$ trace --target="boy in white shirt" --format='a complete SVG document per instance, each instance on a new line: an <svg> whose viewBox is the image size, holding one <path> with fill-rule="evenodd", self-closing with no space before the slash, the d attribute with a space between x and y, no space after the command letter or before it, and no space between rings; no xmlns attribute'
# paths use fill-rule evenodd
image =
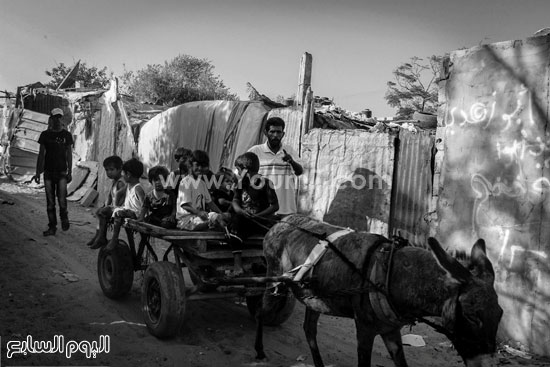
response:
<svg viewBox="0 0 550 367"><path fill-rule="evenodd" d="M214 227L219 216L220 210L212 200L207 186L204 180L201 179L202 174L209 166L209 158L206 152L199 150L195 150L188 161L189 169L188 175L183 178L180 183L178 192L176 217L177 221L177 228L192 231L201 231L206 230L210 227Z"/></svg>

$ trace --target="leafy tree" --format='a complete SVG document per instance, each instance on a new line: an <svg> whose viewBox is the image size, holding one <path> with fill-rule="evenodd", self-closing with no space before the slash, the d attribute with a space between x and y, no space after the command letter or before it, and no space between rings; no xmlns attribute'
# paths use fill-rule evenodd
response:
<svg viewBox="0 0 550 367"><path fill-rule="evenodd" d="M85 62L81 62L79 66L75 80L82 82L84 87L99 88L107 88L109 84L110 78L107 67L100 68L94 67L88 67ZM72 70L73 66L68 66L63 63L59 63L58 65L49 70L44 71L52 79L46 85L54 90L61 83L68 73Z"/></svg>
<svg viewBox="0 0 550 367"><path fill-rule="evenodd" d="M438 88L437 83L440 73L443 56L430 56L426 62L422 58L416 57L412 57L408 63L404 63L400 65L393 71L394 81L387 82L388 89L385 94L385 98L389 106L397 108L397 113L396 117L399 119L410 119L415 111L420 111L432 113L436 112L438 105Z"/></svg>
<svg viewBox="0 0 550 367"><path fill-rule="evenodd" d="M140 100L138 101L168 106L173 106L192 101L221 99L228 100L238 100L237 96L229 91L219 76L214 75L214 67L209 60L196 58L189 55L180 55L169 61L165 61L164 65L157 64L148 65L143 69L136 72L125 71L121 79L122 90Z"/></svg>

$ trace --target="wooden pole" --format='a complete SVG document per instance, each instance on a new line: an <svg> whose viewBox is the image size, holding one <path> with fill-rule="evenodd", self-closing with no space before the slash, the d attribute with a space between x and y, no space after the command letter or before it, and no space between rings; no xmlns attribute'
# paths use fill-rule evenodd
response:
<svg viewBox="0 0 550 367"><path fill-rule="evenodd" d="M299 81L298 91L296 97L296 106L303 106L305 101L307 91L311 84L312 57L311 53L305 52L302 56L300 64Z"/></svg>
<svg viewBox="0 0 550 367"><path fill-rule="evenodd" d="M302 133L301 131L302 136L306 134L312 128L313 122L313 115L314 111L313 102L313 92L310 86L309 88L308 86L303 107L303 116Z"/></svg>

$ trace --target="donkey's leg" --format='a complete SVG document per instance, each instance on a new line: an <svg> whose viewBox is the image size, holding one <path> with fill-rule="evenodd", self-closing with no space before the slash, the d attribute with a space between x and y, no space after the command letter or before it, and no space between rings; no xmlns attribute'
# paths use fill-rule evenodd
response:
<svg viewBox="0 0 550 367"><path fill-rule="evenodd" d="M374 340L377 334L372 329L366 321L362 321L356 317L355 319L357 338L358 364L359 367L371 367L371 361L372 351Z"/></svg>
<svg viewBox="0 0 550 367"><path fill-rule="evenodd" d="M317 325L320 314L319 312L312 310L307 306L306 309L303 327L305 332L306 338L310 348L315 367L322 367L324 366L319 350L317 343L316 337L317 333Z"/></svg>
<svg viewBox="0 0 550 367"><path fill-rule="evenodd" d="M255 315L256 327L255 347L256 353L256 359L261 360L266 358L263 345L263 319L262 315L263 311L263 306L264 306L262 297L259 301L259 303L257 306Z"/></svg>
<svg viewBox="0 0 550 367"><path fill-rule="evenodd" d="M390 355L396 367L408 367L407 363L405 359L400 330L399 328L384 334L380 334Z"/></svg>

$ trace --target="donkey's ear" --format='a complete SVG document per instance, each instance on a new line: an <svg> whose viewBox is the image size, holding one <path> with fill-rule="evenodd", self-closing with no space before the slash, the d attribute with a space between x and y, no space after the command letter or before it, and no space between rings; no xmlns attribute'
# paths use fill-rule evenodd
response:
<svg viewBox="0 0 550 367"><path fill-rule="evenodd" d="M481 278L489 283L493 284L495 277L495 273L492 265L486 254L486 247L484 239L478 239L471 249L471 269L474 276Z"/></svg>
<svg viewBox="0 0 550 367"><path fill-rule="evenodd" d="M472 274L454 258L443 249L439 243L435 238L428 238L428 243L438 262L451 276L457 280L462 283L468 282L471 278Z"/></svg>

